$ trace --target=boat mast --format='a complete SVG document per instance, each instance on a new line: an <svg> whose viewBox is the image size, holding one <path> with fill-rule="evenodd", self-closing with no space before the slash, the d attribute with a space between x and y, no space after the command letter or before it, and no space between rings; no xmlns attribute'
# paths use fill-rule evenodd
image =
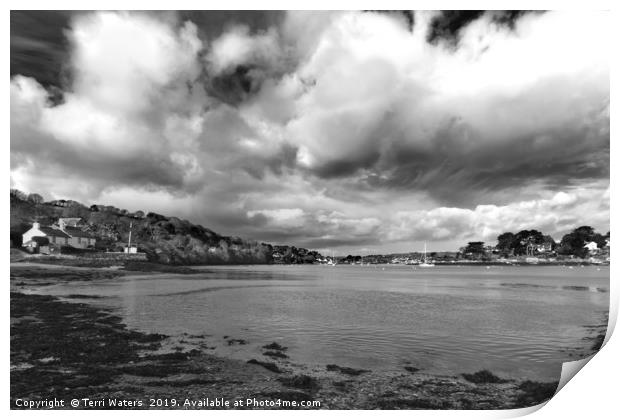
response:
<svg viewBox="0 0 620 420"><path fill-rule="evenodd" d="M127 251L130 252L131 252L131 242L132 226L132 222L130 222L130 224L129 228L130 228L128 240L128 244Z"/></svg>

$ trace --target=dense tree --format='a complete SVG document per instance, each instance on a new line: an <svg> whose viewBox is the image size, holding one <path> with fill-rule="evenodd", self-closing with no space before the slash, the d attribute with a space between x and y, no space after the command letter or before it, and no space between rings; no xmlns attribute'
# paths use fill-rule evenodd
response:
<svg viewBox="0 0 620 420"><path fill-rule="evenodd" d="M24 201L26 201L27 197L27 195L23 192L17 189L10 189L10 196L18 199Z"/></svg>
<svg viewBox="0 0 620 420"><path fill-rule="evenodd" d="M506 255L510 254L514 251L514 247L516 236L511 232L505 232L497 237L497 248L502 255Z"/></svg>
<svg viewBox="0 0 620 420"><path fill-rule="evenodd" d="M572 232L586 237L591 237L595 232L593 228L589 226L581 226L577 228Z"/></svg>
<svg viewBox="0 0 620 420"><path fill-rule="evenodd" d="M498 242L496 247L501 255L506 256L513 255L532 255L536 253L539 246L543 244L550 244L550 250L554 250L557 245L551 236L542 234L540 231L534 230L523 230L515 234L509 232L505 232L497 237Z"/></svg>
<svg viewBox="0 0 620 420"><path fill-rule="evenodd" d="M154 212L148 212L146 216L147 218L152 220L156 222L161 221L167 221L168 219L168 218L162 215L158 214Z"/></svg>
<svg viewBox="0 0 620 420"><path fill-rule="evenodd" d="M591 226L582 226L563 236L558 253L566 255L573 255L582 258L588 255L588 249L583 246L592 241L596 242L599 248L603 248L606 244L606 236L596 232Z"/></svg>
<svg viewBox="0 0 620 420"><path fill-rule="evenodd" d="M480 255L484 254L485 252L484 246L484 242L477 241L475 242L469 242L467 246L465 247L464 252L465 254Z"/></svg>
<svg viewBox="0 0 620 420"><path fill-rule="evenodd" d="M596 242L599 249L605 247L607 242L606 237L599 233L597 233L595 232L592 236L590 240Z"/></svg>
<svg viewBox="0 0 620 420"><path fill-rule="evenodd" d="M546 244L550 244L550 250L552 250L552 251L556 249L558 244L555 241L550 235L545 235L543 238L543 243Z"/></svg>
<svg viewBox="0 0 620 420"><path fill-rule="evenodd" d="M513 244L514 251L515 255L530 255L533 253L533 249L544 242L544 235L540 231L534 230L522 230L515 235L515 240Z"/></svg>
<svg viewBox="0 0 620 420"><path fill-rule="evenodd" d="M39 204L43 203L44 200L42 196L36 193L32 193L27 196L27 201L34 204Z"/></svg>

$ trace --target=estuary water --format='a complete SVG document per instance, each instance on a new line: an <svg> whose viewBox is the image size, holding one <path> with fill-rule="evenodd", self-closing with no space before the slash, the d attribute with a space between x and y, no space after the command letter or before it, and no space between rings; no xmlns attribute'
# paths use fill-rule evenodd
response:
<svg viewBox="0 0 620 420"><path fill-rule="evenodd" d="M115 279L45 287L45 293L58 295L79 294L104 296L95 302L115 308L130 328L178 337L200 336L215 354L243 359L261 356L261 345L275 341L287 347L291 362L309 366L324 366L331 363L376 371L401 371L404 365L416 366L426 373L454 375L488 369L500 376L518 379L555 380L559 378L562 363L592 352L591 327L604 321L609 305L609 267L576 267L510 266L474 267L440 266L425 269L411 266L249 266L199 267L202 273L189 275L163 274L144 274ZM227 344L231 338L247 340L247 345Z"/></svg>

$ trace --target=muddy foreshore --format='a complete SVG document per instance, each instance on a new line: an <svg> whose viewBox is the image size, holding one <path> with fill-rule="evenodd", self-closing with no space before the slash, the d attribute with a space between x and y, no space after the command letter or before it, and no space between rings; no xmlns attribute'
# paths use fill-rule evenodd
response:
<svg viewBox="0 0 620 420"><path fill-rule="evenodd" d="M426 375L419 366L406 366L400 374L359 370L329 364L320 369L301 366L290 362L286 353L286 343L264 343L262 357L245 361L229 359L210 354L210 347L202 345L189 351L167 351L163 345L168 337L129 330L119 317L93 303L84 303L84 296L74 295L61 300L52 296L29 293L30 287L65 282L112 278L130 273L124 270L80 269L18 265L11 267L11 408L22 408L25 401L63 399L65 408L71 409L71 399L81 400L78 408L88 408L85 398L103 404L89 408L182 408L228 408L220 404L227 401L229 408L297 408L287 404L294 401L298 407L305 401L318 401L321 409L498 409L521 408L538 404L553 396L558 383L522 382L500 378L487 371L465 373L458 376ZM111 406L123 401L134 402L129 406ZM231 345L243 345L245 341L232 339ZM258 401L249 407L246 403L248 399ZM236 400L244 402L243 406L235 405Z"/></svg>

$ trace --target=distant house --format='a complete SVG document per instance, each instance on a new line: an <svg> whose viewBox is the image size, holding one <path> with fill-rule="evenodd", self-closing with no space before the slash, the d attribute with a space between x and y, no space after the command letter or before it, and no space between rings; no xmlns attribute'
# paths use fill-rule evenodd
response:
<svg viewBox="0 0 620 420"><path fill-rule="evenodd" d="M556 243L553 239L545 239L542 243L537 245L537 249L536 249L539 253L543 253L550 252L552 251Z"/></svg>
<svg viewBox="0 0 620 420"><path fill-rule="evenodd" d="M85 232L78 228L66 226L63 228L63 232L67 233L70 237L68 245L69 245L75 248L85 248L94 247L96 242L96 238L92 234Z"/></svg>
<svg viewBox="0 0 620 420"><path fill-rule="evenodd" d="M61 218L55 226L41 226L39 222L34 222L32 228L22 235L22 243L26 246L30 245L31 249L38 248L40 252L44 251L38 241L41 240L35 240L32 242L34 238L46 238L50 246L69 246L82 249L94 247L97 239L91 234L83 231L76 226L79 224L80 219L75 220L76 218L63 219Z"/></svg>
<svg viewBox="0 0 620 420"><path fill-rule="evenodd" d="M62 200L52 200L45 204L48 204L53 206L62 207L68 207L67 200L60 199Z"/></svg>
<svg viewBox="0 0 620 420"><path fill-rule="evenodd" d="M584 248L588 250L588 253L592 255L596 255L599 254L600 249L599 251L598 245L596 242L592 241L584 244Z"/></svg>
<svg viewBox="0 0 620 420"><path fill-rule="evenodd" d="M77 227L80 223L82 219L78 217L76 218L59 218L58 223L60 225L68 226L73 227Z"/></svg>
<svg viewBox="0 0 620 420"><path fill-rule="evenodd" d="M124 253L131 254L136 254L138 251L138 249L136 245L133 245L129 246L124 246L123 251L124 249Z"/></svg>
<svg viewBox="0 0 620 420"><path fill-rule="evenodd" d="M594 241L589 242L585 243L584 248L586 248L591 252L598 250L598 246L596 242Z"/></svg>
<svg viewBox="0 0 620 420"><path fill-rule="evenodd" d="M22 242L26 247L29 242L31 247L35 246L32 242L37 243L38 239L33 241L34 238L46 238L49 244L64 245L68 245L70 237L67 233L55 228L47 226L42 226L37 222L35 222L30 230L29 230L22 235Z"/></svg>
<svg viewBox="0 0 620 420"><path fill-rule="evenodd" d="M497 253L498 251L495 246L490 246L488 245L484 247L484 252L489 255L492 254Z"/></svg>

